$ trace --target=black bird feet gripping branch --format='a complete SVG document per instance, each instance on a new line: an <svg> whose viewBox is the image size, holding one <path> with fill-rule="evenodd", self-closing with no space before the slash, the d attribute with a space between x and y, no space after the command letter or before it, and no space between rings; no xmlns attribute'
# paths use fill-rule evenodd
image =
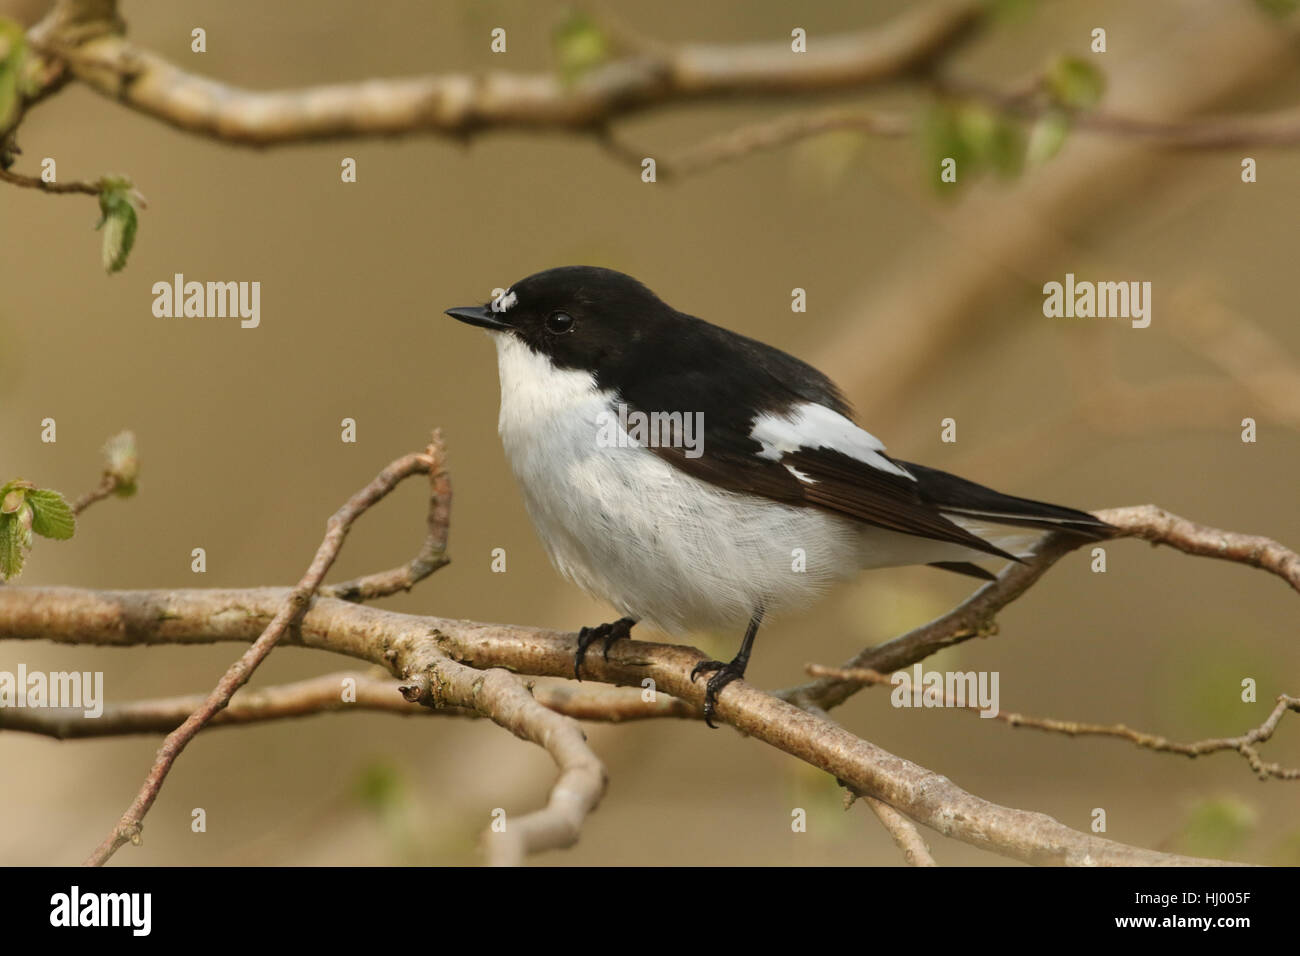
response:
<svg viewBox="0 0 1300 956"><path fill-rule="evenodd" d="M710 728L717 729L712 719L716 711L717 695L732 681L743 678L749 659L757 631L763 619L764 612L761 606L755 609L738 653L732 661L725 663L714 660L704 660L697 663L691 671L690 678L693 683L700 673L713 672L706 685L704 708L704 715L706 723Z"/></svg>
<svg viewBox="0 0 1300 956"><path fill-rule="evenodd" d="M714 660L704 660L697 663L692 670L690 677L693 683L699 674L713 672L707 683L704 705L704 715L706 723L710 728L717 728L712 719L716 711L716 699L721 690L734 680L743 678L746 662L737 660L726 663Z"/></svg>
<svg viewBox="0 0 1300 956"><path fill-rule="evenodd" d="M630 632L636 622L633 618L624 617L614 622L601 624L594 627L581 627L578 638L578 647L574 664L574 675L576 679L581 680L580 670L585 658L588 647L596 640L603 640L603 658L608 661L609 649L617 640L630 638Z"/></svg>

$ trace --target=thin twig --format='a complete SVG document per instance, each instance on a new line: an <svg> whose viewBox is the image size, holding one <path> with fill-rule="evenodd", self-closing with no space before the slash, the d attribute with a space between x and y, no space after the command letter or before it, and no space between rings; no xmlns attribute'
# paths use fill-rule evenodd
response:
<svg viewBox="0 0 1300 956"><path fill-rule="evenodd" d="M74 513L79 515L91 505L112 495L119 486L119 482L115 476L107 472L102 475L98 485L78 498L71 507Z"/></svg>
<svg viewBox="0 0 1300 956"><path fill-rule="evenodd" d="M326 533L307 571L299 582L279 603L278 611L254 643L226 672L200 708L196 709L182 725L167 736L136 797L110 833L85 861L87 865L101 866L127 841L139 843L143 819L153 804L168 773L183 749L212 717L228 704L235 691L242 686L304 611L336 557L353 522L405 478L417 473L427 473L434 465L431 448L421 453L410 454L391 463L371 482L357 493L328 520Z"/></svg>
<svg viewBox="0 0 1300 956"><path fill-rule="evenodd" d="M646 157L656 158L656 179L668 179L695 174L712 167L761 151L773 149L826 132L845 130L886 137L907 136L913 131L913 124L908 117L883 111L840 107L807 113L788 114L775 119L739 127L667 156L658 155L652 150L643 150L616 137L608 130L602 131L602 142L610 153L628 164L639 167Z"/></svg>
<svg viewBox="0 0 1300 956"><path fill-rule="evenodd" d="M1271 777L1287 780L1300 779L1300 768L1284 768L1278 763L1264 763L1255 746L1270 739L1284 713L1290 710L1300 713L1300 698L1283 694L1278 697L1276 705L1264 722L1244 734L1234 737L1206 739L1190 743L1179 743L1162 736L1135 730L1123 724L1100 724L1029 716L1012 712L999 711L989 716L1015 727L1025 727L1072 736L1105 736L1127 740L1142 748L1194 758L1215 752L1232 751L1239 753L1262 780ZM851 682L860 685L895 685L894 676L866 668L844 669L811 664L806 669L810 675ZM977 704L963 703L937 691L944 708L984 715L985 709Z"/></svg>
<svg viewBox="0 0 1300 956"><path fill-rule="evenodd" d="M889 834L909 865L917 867L934 867L938 865L931 854L929 848L914 824L906 817L884 802L868 794L860 797L874 813Z"/></svg>
<svg viewBox="0 0 1300 956"><path fill-rule="evenodd" d="M98 196L102 190L99 184L81 181L53 182L48 182L37 176L31 176L0 168L0 180L24 188L30 188L54 194L84 194Z"/></svg>
<svg viewBox="0 0 1300 956"><path fill-rule="evenodd" d="M323 596L361 602L409 590L416 584L451 561L446 553L449 535L452 490L441 430L436 428L428 451L434 463L429 469L430 495L427 517L427 533L421 548L415 557L402 566L335 585L324 585L318 592Z"/></svg>
<svg viewBox="0 0 1300 956"><path fill-rule="evenodd" d="M1080 538L1051 533L1042 539L1022 563L1012 564L953 610L903 635L863 650L841 666L844 670L867 669L883 673L895 671L922 660L941 649L976 637L996 634L996 614L1021 595L1067 553L1084 543ZM1300 592L1300 555L1270 538L1220 530L1181 518L1153 505L1096 511L1097 516L1119 528L1122 536L1136 537L1192 554L1246 564L1274 573ZM850 698L862 685L824 676L803 684L775 692L776 696L801 706L815 704L828 710Z"/></svg>

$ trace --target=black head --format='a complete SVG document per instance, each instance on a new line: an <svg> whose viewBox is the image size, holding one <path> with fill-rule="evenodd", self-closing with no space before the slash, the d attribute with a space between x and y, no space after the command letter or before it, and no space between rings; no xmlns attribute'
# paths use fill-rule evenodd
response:
<svg viewBox="0 0 1300 956"><path fill-rule="evenodd" d="M619 364L644 341L666 333L683 318L636 279L617 271L591 266L567 266L536 273L512 285L500 298L480 306L449 309L446 314L466 323L517 337L534 351L550 358L556 367L597 371Z"/></svg>

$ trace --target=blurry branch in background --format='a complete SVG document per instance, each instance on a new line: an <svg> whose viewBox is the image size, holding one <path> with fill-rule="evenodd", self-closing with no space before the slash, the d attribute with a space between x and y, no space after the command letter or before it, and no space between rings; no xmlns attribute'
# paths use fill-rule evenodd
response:
<svg viewBox="0 0 1300 956"><path fill-rule="evenodd" d="M1262 778L1270 776L1289 780L1300 779L1300 768L1284 768L1278 763L1265 763L1260 756L1256 745L1265 742L1271 738L1284 714L1289 710L1300 713L1300 698L1281 694L1268 718L1256 728L1236 737L1207 739L1186 744L1174 742L1162 736L1137 731L1122 724L1108 725L1034 717L1012 712L998 711L990 716L1014 727L1025 727L1072 736L1108 736L1127 740L1140 747L1159 752L1179 754L1193 758L1211 753L1231 750L1243 756L1256 774ZM807 669L810 675L867 686L899 686L891 675L865 668L849 669L810 665ZM945 707L979 714L982 708L977 704L965 704L944 694L940 694Z"/></svg>
<svg viewBox="0 0 1300 956"><path fill-rule="evenodd" d="M967 190L960 204L941 207L932 202L915 202L914 209L933 223L916 246L902 246L880 274L894 277L882 284L875 275L852 300L857 304L840 334L826 341L813 362L841 385L861 415L868 418L902 404L968 336L992 336L1006 327L991 322L1014 289L1040 291L1046 275L1078 269L1090 257L1070 238L1093 223L1106 221L1139 197L1149 197L1153 181L1167 182L1178 169L1148 141L1119 137L1088 136L1075 139L1051 161L1050 175L1029 175L995 188L980 183ZM1172 25L1131 32L1127 42L1143 55L1112 60L1106 75L1106 110L1196 123L1203 112L1259 89L1278 87L1293 71L1300 23L1296 16L1284 21L1264 19L1250 3L1200 4ZM923 181L893 172L897 159L885 157L872 165L872 175L891 177L900 190L920 193ZM1161 282L1186 283L1181 272ZM1074 123L1093 113L1075 111ZM1097 375L1089 375L1089 389L1097 387ZM861 363L862 354L872 354L873 362ZM985 311L990 321L972 320ZM1175 332L1175 322L1160 327Z"/></svg>
<svg viewBox="0 0 1300 956"><path fill-rule="evenodd" d="M671 154L656 157L656 174L659 179L688 176L760 151L775 149L822 133L847 130L887 138L905 137L915 133L915 125L908 115L857 108L834 107L815 111L795 113L737 128ZM602 142L611 154L633 166L640 167L645 158L654 154L624 141L605 129Z"/></svg>
<svg viewBox="0 0 1300 956"><path fill-rule="evenodd" d="M333 516L312 567L295 589L112 591L0 587L0 638L109 646L250 642L250 649L168 737L136 800L88 862L103 863L122 843L139 840L142 820L182 747L223 709L230 724L340 710L345 674L234 696L276 642L312 647L383 666L398 682L358 677L352 706L409 714L398 699L458 715L478 714L547 750L560 771L547 806L484 835L490 861L516 864L529 852L571 845L605 790L605 771L573 718L623 720L654 716L699 716L703 690L689 675L700 654L692 648L625 641L588 665L592 677L605 683L641 686L653 680L654 694L619 688L533 687L515 675L561 678L570 675L578 637L531 627L494 625L385 611L316 594L351 522L408 475L427 473L434 490L427 523L434 544L445 546L450 489L437 438L427 450L393 463ZM861 673L837 673L775 696L736 681L718 701L718 716L739 730L829 773L855 794L872 798L913 822L993 852L1034 863L1081 865L1191 864L1208 862L1132 847L1070 829L1043 814L997 806L961 789L946 778L884 751L836 723L825 712L862 687ZM1012 566L944 618L860 654L846 667L877 672L906 665L960 640L994 631L993 618L1071 548L1069 543L1050 535L1033 557ZM1130 536L1271 571L1300 591L1300 556L1269 539L1210 529L1147 506L1100 513ZM174 699L108 708L106 734L157 731L173 724L196 699ZM0 726L63 737L81 734L61 711L36 717L5 715ZM886 828L913 861L924 862L924 844L901 816L873 805ZM1270 736L1281 717L1280 709L1256 732L1206 748L1246 751Z"/></svg>
<svg viewBox="0 0 1300 956"><path fill-rule="evenodd" d="M1083 338L1061 356L1078 383L1072 403L1062 412L1005 433L960 456L961 470L976 474L993 469L1023 470L1042 460L1041 449L1051 442L1065 444L1062 437L1070 427L1090 433L1130 437L1165 428L1223 428L1225 407L1234 391L1261 420L1300 430L1300 363L1283 341L1239 311L1224 304L1218 291L1205 281L1194 279L1173 287L1168 309L1179 318L1160 327L1187 350L1223 373L1218 377L1206 375L1176 377L1141 383L1127 382L1116 365L1116 338Z"/></svg>
<svg viewBox="0 0 1300 956"><path fill-rule="evenodd" d="M789 40L765 43L668 45L584 16L577 41L600 51L572 71L560 47L560 72L537 74L433 75L265 92L251 91L194 74L126 41L115 4L106 0L57 0L52 12L28 32L28 43L41 60L27 98L36 103L70 79L169 125L234 144L265 146L309 140L421 133L462 136L490 129L595 131L617 118L650 108L721 97L769 97L859 89L929 72L989 20L991 4L978 0L941 0L915 5L886 23L859 32L814 36L804 53L794 53ZM1249 143L1290 145L1300 140L1300 113L1293 109L1267 115L1170 122L1106 114L1080 115L1075 122L1097 132L1153 139L1172 146L1221 148ZM1082 89L1092 81L1053 84L1040 77L1005 92L964 81L944 79L941 93L981 101L1029 119L1062 105L1039 93ZM852 128L896 136L903 122L843 112L837 121L808 122L807 136L828 128ZM783 138L792 137L797 123L787 118ZM609 55L614 47L626 48L623 56ZM755 133L755 149L768 137Z"/></svg>
<svg viewBox="0 0 1300 956"><path fill-rule="evenodd" d="M980 0L938 0L913 6L887 22L859 32L813 36L800 53L789 42L672 45L641 37L607 15L576 14L555 31L556 71L545 73L442 74L271 91L252 91L194 74L128 42L114 0L57 0L51 12L25 35L31 55L18 62L22 94L10 120L0 115L0 166L7 167L16 148L12 136L25 111L74 81L170 126L232 144L264 147L304 141L423 133L461 138L496 129L593 133L619 158L638 164L655 153L624 144L609 129L614 120L653 108L711 99L768 98L860 90L903 79L927 81L951 129L953 155L999 148L1018 153L993 159L998 165L1021 163L1026 140L1001 124L1046 120L1054 153L1070 127L1184 148L1225 148L1244 145L1292 145L1300 141L1300 111L1293 109L1252 116L1169 120L1090 111L1105 89L1105 78L1085 61L1061 56L1027 80L1003 90L945 75L940 66L989 22L994 4ZM827 131L845 129L889 137L909 134L918 124L911 116L874 110L841 108L791 115L740 128L675 155L656 157L660 175L683 175ZM38 178L9 174L2 179L52 191L99 192L94 184L48 185Z"/></svg>

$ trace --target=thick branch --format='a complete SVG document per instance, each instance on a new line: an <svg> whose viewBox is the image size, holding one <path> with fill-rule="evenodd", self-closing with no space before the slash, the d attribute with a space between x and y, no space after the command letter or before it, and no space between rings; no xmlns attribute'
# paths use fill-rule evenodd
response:
<svg viewBox="0 0 1300 956"><path fill-rule="evenodd" d="M718 716L743 732L821 768L861 792L879 798L917 822L973 845L1028 862L1073 865L1158 865L1210 863L1127 846L1070 829L1046 815L999 806L968 793L943 777L860 739L830 721L781 701L743 682L735 682L719 698ZM69 589L0 588L0 639L44 639L77 644L124 645L254 640L284 599L281 588L223 591L103 592ZM443 652L476 669L503 667L517 673L559 677L570 675L577 636L545 630L405 615L329 599L317 599L285 641L372 661L407 679L426 673L431 657ZM700 709L704 688L688 676L700 653L684 646L621 642L612 648L608 663L598 655L587 663L593 680L636 685L648 676L657 688Z"/></svg>
<svg viewBox="0 0 1300 956"><path fill-rule="evenodd" d="M501 668L479 670L451 660L427 641L422 641L407 662L415 672L403 689L405 699L438 708L448 706L474 710L521 738L545 748L560 770L546 807L518 818L507 818L499 831L494 824L484 835L489 862L494 865L519 865L529 853L570 847L577 841L584 819L598 805L607 784L607 771L586 742L586 735L575 721L543 706L514 675Z"/></svg>
<svg viewBox="0 0 1300 956"><path fill-rule="evenodd" d="M978 0L945 0L912 8L886 24L859 33L811 37L808 53L793 53L788 39L773 43L718 45L647 46L635 55L603 65L569 85L557 74L491 73L482 78L457 75L426 76L263 92L247 90L189 73L153 53L133 46L120 35L98 36L76 46L61 42L57 28L37 26L32 43L65 64L72 76L102 94L178 128L231 143L258 146L331 138L426 133L460 136L488 128L591 130L618 116L655 106L737 94L772 96L859 88L901 76L930 63L983 17L986 5Z"/></svg>

